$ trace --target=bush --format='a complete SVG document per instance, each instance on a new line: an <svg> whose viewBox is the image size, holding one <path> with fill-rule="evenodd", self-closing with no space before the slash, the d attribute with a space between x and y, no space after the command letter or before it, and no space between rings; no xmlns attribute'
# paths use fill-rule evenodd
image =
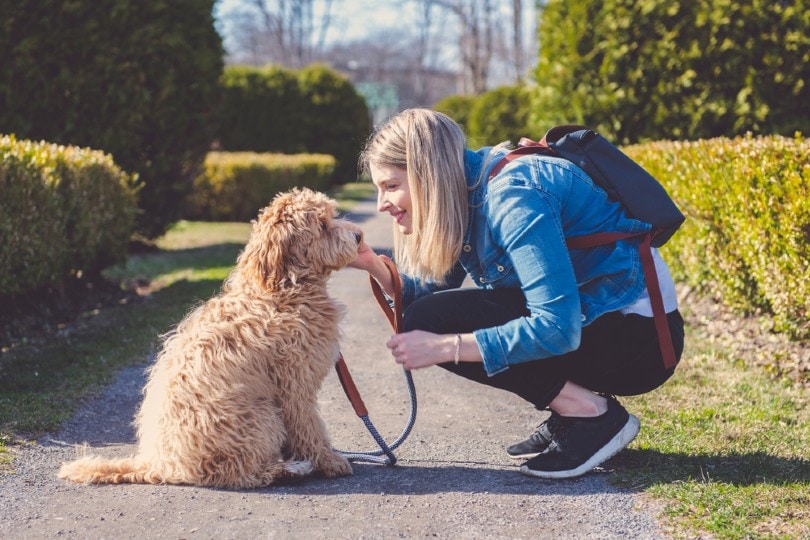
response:
<svg viewBox="0 0 810 540"><path fill-rule="evenodd" d="M218 111L219 116L217 137L220 148L225 151L242 151L296 153L304 151L303 139L304 135L300 114L306 107L299 88L297 75L294 71L279 67L256 68L239 66L225 67L221 80L222 101Z"/></svg>
<svg viewBox="0 0 810 540"><path fill-rule="evenodd" d="M715 296L725 304L743 310L763 309L772 313L776 328L799 338L810 338L810 183L810 140L797 136L792 139L778 136L754 137L750 135L734 139L722 138L692 142L658 142L624 148L626 152L662 182L688 218L682 228L664 248L672 254L672 270L676 279Z"/></svg>
<svg viewBox="0 0 810 540"><path fill-rule="evenodd" d="M469 131L469 119L471 112L475 105L477 97L469 95L451 95L441 99L434 105L433 109L437 111L445 114L451 118L460 125L466 135Z"/></svg>
<svg viewBox="0 0 810 540"><path fill-rule="evenodd" d="M336 160L335 172L337 183L343 184L357 179L357 162L359 154L372 128L371 118L364 99L354 88L349 80L326 66L312 65L299 71L299 83L302 93L307 104L301 118L304 132L304 147L307 152L333 155Z"/></svg>
<svg viewBox="0 0 810 540"><path fill-rule="evenodd" d="M277 193L298 186L323 191L328 187L334 172L335 158L327 155L304 154L294 155L272 154L211 152L205 160L204 172L195 180L193 194L188 198L185 214L186 219L209 221L249 221L256 218L259 210L267 205Z"/></svg>
<svg viewBox="0 0 810 540"><path fill-rule="evenodd" d="M214 28L212 9L216 0L156 0L145 2L122 0L21 0L3 3L0 13L0 56L4 65L0 73L0 125L3 131L22 138L95 148L112 154L117 164L128 171L137 173L142 184L137 231L150 238L158 237L178 216L180 206L212 141L212 126L223 54L221 39Z"/></svg>
<svg viewBox="0 0 810 540"><path fill-rule="evenodd" d="M135 218L137 207L133 177L122 171L107 154L84 148L58 146L54 144L19 141L4 135L0 140L0 243L0 297L6 297L55 283L68 276L81 273L95 274L108 265L124 259Z"/></svg>
<svg viewBox="0 0 810 540"><path fill-rule="evenodd" d="M299 71L271 66L262 68L242 67L227 67L222 78L224 101L219 113L219 141L222 150L236 152L318 153L332 155L336 159L334 180L340 183L356 179L357 173L356 164L359 153L371 129L370 115L364 100L347 79L331 69L323 66L313 65Z"/></svg>
<svg viewBox="0 0 810 540"><path fill-rule="evenodd" d="M530 94L527 88L522 86L503 86L485 93L477 99L469 117L468 138L477 142L481 145L491 145L506 141L510 141L516 144L522 136L532 136L528 124L532 103Z"/></svg>

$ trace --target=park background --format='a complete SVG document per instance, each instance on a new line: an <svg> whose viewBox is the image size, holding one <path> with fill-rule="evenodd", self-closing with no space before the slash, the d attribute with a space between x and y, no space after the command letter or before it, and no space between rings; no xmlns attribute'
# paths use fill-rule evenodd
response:
<svg viewBox="0 0 810 540"><path fill-rule="evenodd" d="M718 371L691 373L697 407L685 407L686 397L667 396L680 417L662 415L659 436L633 444L694 444L693 480L674 487L662 476L642 479L654 496L682 501L672 518L684 528L724 536L808 535L807 381L810 376L809 145L804 137L810 118L810 11L806 1L594 1L416 0L399 2L200 0L133 2L120 1L1 1L0 6L0 245L0 339L0 433L9 463L17 444L59 424L88 389L107 380L90 362L106 345L91 340L76 351L88 327L121 306L137 311L153 292L187 276L167 275L178 235L194 246L245 225L277 191L304 184L350 198L368 196L368 184L357 184L356 156L372 127L397 110L424 105L448 113L465 128L471 147L539 135L556 123L585 123L620 145L663 183L688 217L682 231L665 247L696 337L706 332L705 348L690 353L689 364ZM176 301L185 309L160 315L141 337L130 336L141 355L191 303L213 291L192 290ZM660 403L645 404L660 416Z"/></svg>

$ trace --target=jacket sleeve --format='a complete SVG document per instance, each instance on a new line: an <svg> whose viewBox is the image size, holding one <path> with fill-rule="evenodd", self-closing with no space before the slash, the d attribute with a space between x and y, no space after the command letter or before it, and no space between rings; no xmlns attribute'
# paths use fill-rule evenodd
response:
<svg viewBox="0 0 810 540"><path fill-rule="evenodd" d="M499 326L476 331L475 336L484 357L484 367L490 376L507 369L510 364L539 360L567 353L579 347L582 326L580 300L574 271L565 243L559 202L554 196L534 186L523 184L514 185L506 181L489 191L487 215L494 241L502 247L511 260L527 302L528 315Z"/></svg>

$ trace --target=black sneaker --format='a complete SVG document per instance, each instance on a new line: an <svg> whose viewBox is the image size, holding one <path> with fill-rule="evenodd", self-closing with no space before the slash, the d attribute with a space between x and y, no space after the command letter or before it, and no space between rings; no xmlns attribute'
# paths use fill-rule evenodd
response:
<svg viewBox="0 0 810 540"><path fill-rule="evenodd" d="M524 459L533 457L541 453L546 450L552 441L554 433L557 429L562 421L562 417L554 411L551 411L551 415L546 421L539 425L534 433L526 440L507 447L506 451L509 456L516 459L520 458Z"/></svg>
<svg viewBox="0 0 810 540"><path fill-rule="evenodd" d="M554 479L576 477L588 472L625 448L639 432L639 421L635 416L631 415L612 397L608 397L608 411L602 415L592 418L583 418L565 417L553 434L553 438L546 451L527 461L521 467L521 472L530 476Z"/></svg>

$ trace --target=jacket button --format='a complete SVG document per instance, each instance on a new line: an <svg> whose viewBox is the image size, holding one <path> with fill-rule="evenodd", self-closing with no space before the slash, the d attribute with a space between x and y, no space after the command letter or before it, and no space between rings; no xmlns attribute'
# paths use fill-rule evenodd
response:
<svg viewBox="0 0 810 540"><path fill-rule="evenodd" d="M504 268L505 269L503 265L498 265L497 268L498 272L504 272Z"/></svg>
<svg viewBox="0 0 810 540"><path fill-rule="evenodd" d="M586 316L587 315L583 314L581 316L581 321L584 322L586 321Z"/></svg>
<svg viewBox="0 0 810 540"><path fill-rule="evenodd" d="M484 283L485 282L485 278L483 276L479 277L479 283Z"/></svg>
<svg viewBox="0 0 810 540"><path fill-rule="evenodd" d="M464 252L470 252L471 250L471 246L466 244L462 248Z"/></svg>

